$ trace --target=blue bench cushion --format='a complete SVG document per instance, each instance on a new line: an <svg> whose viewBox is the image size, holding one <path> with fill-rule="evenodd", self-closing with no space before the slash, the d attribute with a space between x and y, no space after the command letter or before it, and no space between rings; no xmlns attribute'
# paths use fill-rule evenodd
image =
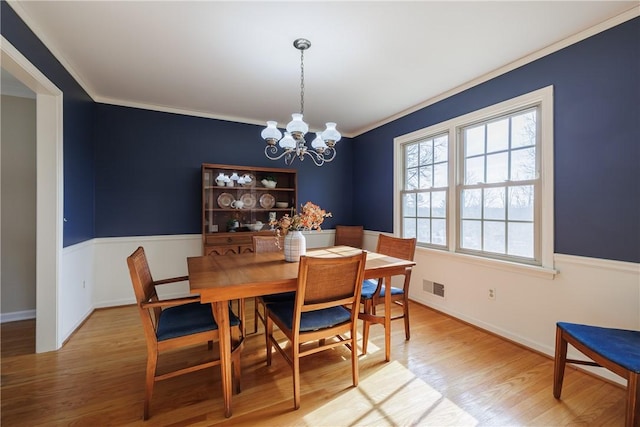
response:
<svg viewBox="0 0 640 427"><path fill-rule="evenodd" d="M618 329L593 326L563 322L558 322L557 326L573 337L579 342L607 359L612 361L628 370L636 373L640 373L640 331Z"/></svg>
<svg viewBox="0 0 640 427"><path fill-rule="evenodd" d="M302 313L300 324L300 332L308 332L330 327L349 321L351 317L350 311L340 306L315 311ZM269 311L276 317L289 329L293 329L293 317L295 301L291 301L269 304Z"/></svg>
<svg viewBox="0 0 640 427"><path fill-rule="evenodd" d="M165 308L160 315L156 332L157 340L160 341L212 330L217 330L218 326L214 320L211 305L197 302ZM239 325L239 319L229 309L230 326L235 326Z"/></svg>
<svg viewBox="0 0 640 427"><path fill-rule="evenodd" d="M373 296L377 287L378 281L377 279L368 279L363 282L361 294L361 299L369 299L373 298ZM404 293L403 289L395 287L391 287L391 295L400 295ZM380 297L384 297L386 289L386 286L383 285L380 293Z"/></svg>

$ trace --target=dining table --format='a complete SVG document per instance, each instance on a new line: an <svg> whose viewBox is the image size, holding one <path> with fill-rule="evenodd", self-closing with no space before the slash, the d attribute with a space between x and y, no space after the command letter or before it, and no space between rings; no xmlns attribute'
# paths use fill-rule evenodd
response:
<svg viewBox="0 0 640 427"><path fill-rule="evenodd" d="M267 252L212 256L187 257L190 293L200 295L201 303L210 303L219 329L219 346L225 418L232 416L232 372L231 355L232 349L229 310L229 302L233 300L294 291L297 287L299 262L285 262L283 252ZM392 276L404 274L406 269L414 266L415 262L372 252L367 251L365 270L365 279L385 278L385 283L389 283ZM306 256L313 257L330 257L349 256L359 253L362 249L345 246L333 246L323 248L307 249ZM390 334L385 334L385 360L390 361ZM391 305L390 292L385 292L384 304L386 313L390 313ZM384 325L386 329L390 328L390 315L385 315Z"/></svg>

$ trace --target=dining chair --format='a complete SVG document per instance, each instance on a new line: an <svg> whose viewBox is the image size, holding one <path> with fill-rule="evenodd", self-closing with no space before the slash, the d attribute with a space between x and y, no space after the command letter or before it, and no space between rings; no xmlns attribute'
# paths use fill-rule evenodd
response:
<svg viewBox="0 0 640 427"><path fill-rule="evenodd" d="M564 322L556 322L556 342L554 364L554 381L553 394L556 399L560 399L566 363L594 366L606 368L627 380L627 396L625 422L626 427L640 427L640 331L619 329ZM567 359L568 343L593 361Z"/></svg>
<svg viewBox="0 0 640 427"><path fill-rule="evenodd" d="M410 339L409 305L408 301L409 289L412 267L404 270L404 281L401 288L386 284L384 278L368 279L363 283L361 301L363 305L363 312L358 316L363 322L363 354L367 353L370 323L375 323L385 325L385 316L389 316L390 320L404 319L405 335L406 340ZM416 238L399 238L380 234L378 238L376 253L413 261L415 253ZM385 312L383 317L376 314L376 306L383 303L388 286L392 303L402 307L402 314L393 316L389 313ZM385 329L385 336L390 336L391 331Z"/></svg>
<svg viewBox="0 0 640 427"><path fill-rule="evenodd" d="M302 256L300 260L296 294L293 300L268 304L266 308L266 332L267 366L271 365L272 357L272 348L275 347L292 368L293 374L294 404L295 409L300 408L300 358L322 351L345 345L351 352L352 381L354 386L358 385L357 319L359 308L360 293L363 281L366 258L366 251L352 256L326 258ZM279 340L274 337L274 323L286 337L289 345L285 343L281 346ZM310 343L318 341L317 347Z"/></svg>
<svg viewBox="0 0 640 427"><path fill-rule="evenodd" d="M255 298L254 307L254 327L253 332L257 334L258 320L265 326L266 322L264 313L265 311L265 304L284 300L292 300L295 296L295 292L286 292L288 293L259 296ZM253 241L253 253L276 252L282 252L284 244L284 236L261 236L255 235L252 237Z"/></svg>
<svg viewBox="0 0 640 427"><path fill-rule="evenodd" d="M355 226L335 225L335 235L334 244L335 246L344 245L359 248L363 248L363 241L364 237L363 226Z"/></svg>
<svg viewBox="0 0 640 427"><path fill-rule="evenodd" d="M138 309L141 318L147 345L147 358L144 407L144 421L150 417L150 404L155 382L164 380L203 369L220 365L220 360L213 354L213 343L218 340L218 326L215 322L210 304L202 304L198 296L159 300L156 289L157 285L187 281L187 276L158 280L153 280L143 246L137 248L127 259L128 266ZM201 363L188 365L169 372L158 373L158 360L161 353L193 346L200 343L207 344L206 350L211 356ZM232 359L234 374L234 387L236 392L240 392L240 357L241 345L237 345L232 352ZM239 320L230 310L230 322L233 333L239 333Z"/></svg>

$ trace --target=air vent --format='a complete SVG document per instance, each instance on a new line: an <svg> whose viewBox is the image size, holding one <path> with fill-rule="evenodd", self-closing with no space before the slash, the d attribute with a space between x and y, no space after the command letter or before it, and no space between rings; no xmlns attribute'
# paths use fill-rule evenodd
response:
<svg viewBox="0 0 640 427"><path fill-rule="evenodd" d="M437 296L444 297L444 285L440 283L435 282L425 279L423 279L423 291Z"/></svg>

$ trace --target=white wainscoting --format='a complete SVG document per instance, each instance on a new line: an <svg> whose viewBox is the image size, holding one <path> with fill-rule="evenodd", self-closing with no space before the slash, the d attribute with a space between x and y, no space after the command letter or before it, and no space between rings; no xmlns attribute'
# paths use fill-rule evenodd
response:
<svg viewBox="0 0 640 427"><path fill-rule="evenodd" d="M555 341L555 322L565 321L640 330L640 264L604 260L556 254L554 258L557 275L541 275L520 273L516 270L496 268L445 252L418 248L415 259L417 264L413 272L410 296L413 300L548 355L553 356ZM64 250L62 317L62 335L67 337L93 309L135 303L125 258L139 246L145 247L153 277L157 279L187 275L186 257L201 255L201 235L180 235L176 236L150 236L96 239ZM308 248L327 246L333 244L334 230L323 230L305 233ZM445 284L444 299L423 290L423 279ZM160 289L161 296L167 297L185 294L189 291L186 282ZM365 231L364 249L375 250L378 232ZM593 368L593 373L623 384L621 378L604 370ZM495 289L496 298L492 300L488 297L488 288ZM581 358L579 354L573 352L572 357Z"/></svg>

